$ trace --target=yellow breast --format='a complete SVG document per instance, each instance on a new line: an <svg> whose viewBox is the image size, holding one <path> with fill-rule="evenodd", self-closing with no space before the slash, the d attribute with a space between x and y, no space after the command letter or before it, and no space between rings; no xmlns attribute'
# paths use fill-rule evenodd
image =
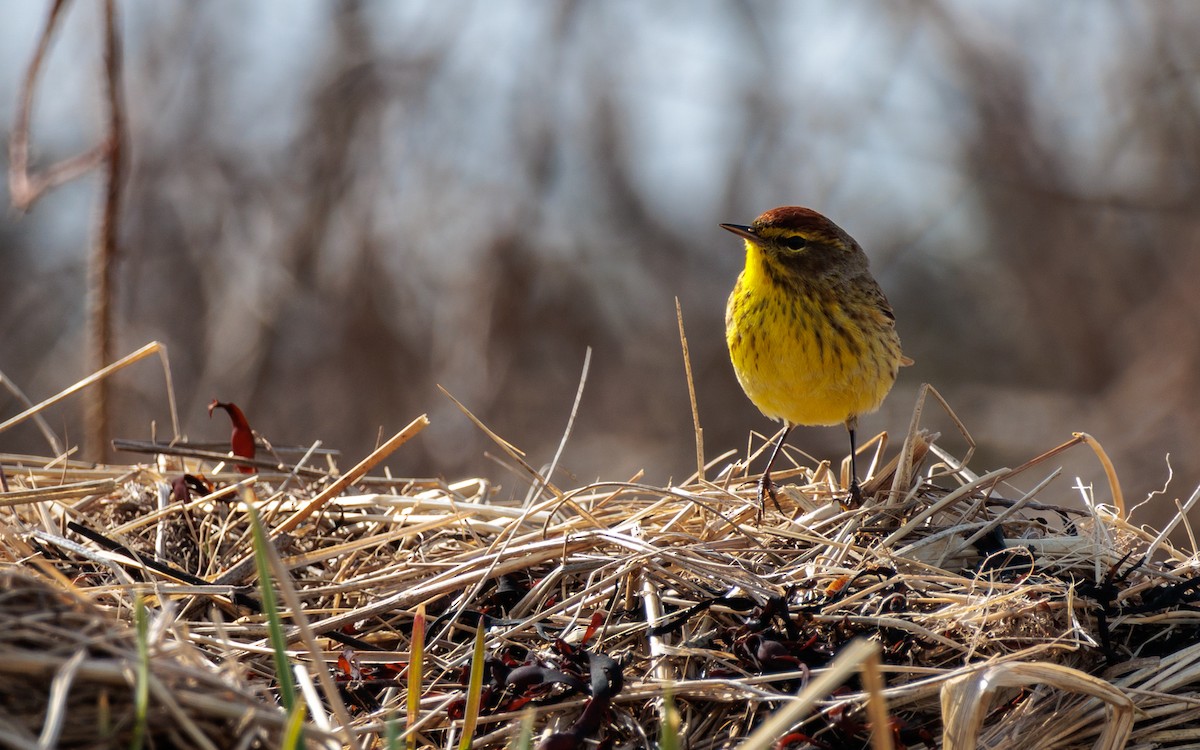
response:
<svg viewBox="0 0 1200 750"><path fill-rule="evenodd" d="M889 319L851 289L816 289L809 287L780 287L771 280L752 253L727 305L726 337L735 372L748 397L766 416L799 425L834 425L876 409L892 387L901 359L899 340Z"/></svg>

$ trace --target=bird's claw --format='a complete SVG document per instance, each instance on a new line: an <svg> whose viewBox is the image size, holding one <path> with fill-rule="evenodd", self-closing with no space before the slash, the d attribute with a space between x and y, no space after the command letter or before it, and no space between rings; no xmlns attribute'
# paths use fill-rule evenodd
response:
<svg viewBox="0 0 1200 750"><path fill-rule="evenodd" d="M770 478L770 474L764 473L760 478L758 485L758 520L761 522L766 506L766 499L769 497L772 502L780 513L784 513L782 506L779 502L774 483Z"/></svg>
<svg viewBox="0 0 1200 750"><path fill-rule="evenodd" d="M851 508L857 508L862 506L864 502L864 497L859 483L855 477L851 483L850 489L845 504Z"/></svg>

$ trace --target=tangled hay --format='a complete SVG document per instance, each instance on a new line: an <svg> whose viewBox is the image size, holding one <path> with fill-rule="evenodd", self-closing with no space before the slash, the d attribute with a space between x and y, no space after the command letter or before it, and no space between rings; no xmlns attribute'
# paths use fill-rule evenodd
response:
<svg viewBox="0 0 1200 750"><path fill-rule="evenodd" d="M423 426L419 419L350 471L256 461L258 475L229 472L188 446L150 446L154 462L105 467L3 454L6 487L0 499L0 742L11 747L130 747L139 735L152 747L290 747L289 718L313 747L456 747L467 732L471 746L605 747L962 748L1200 748L1200 578L1195 557L1174 548L1167 537L1184 515L1160 532L1132 524L1107 461L1113 502L1066 509L1038 501L1053 472L1029 491L1015 491L1013 477L1046 467L1059 449L1095 443L1083 435L1019 468L976 475L920 427L920 408L901 447L885 466L886 439L876 440L862 508L844 507L842 483L825 464L776 471L782 510L758 508L748 462L722 457L675 486L655 487L629 480L562 489L532 472L524 503L497 504L497 488L477 478L453 483L369 475L370 467ZM291 666L305 713L284 711L264 595L278 595ZM255 567L250 505L261 515L276 565L266 592ZM408 685L419 685L419 700L408 705ZM420 660L419 683L408 672Z"/></svg>

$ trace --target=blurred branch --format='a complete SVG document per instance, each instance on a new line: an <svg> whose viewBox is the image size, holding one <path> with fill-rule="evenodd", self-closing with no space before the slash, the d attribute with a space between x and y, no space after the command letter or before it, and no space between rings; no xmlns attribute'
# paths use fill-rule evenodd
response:
<svg viewBox="0 0 1200 750"><path fill-rule="evenodd" d="M70 0L55 0L51 8L37 47L24 76L9 147L10 158L9 183L12 205L20 211L27 211L43 193L78 177L99 165L111 148L110 142L102 142L85 152L52 165L40 174L30 174L29 165L30 123L34 91L42 65L58 23ZM106 7L106 14L111 15L111 9Z"/></svg>
<svg viewBox="0 0 1200 750"><path fill-rule="evenodd" d="M89 346L91 370L98 370L108 365L112 358L114 333L112 306L116 260L118 253L118 230L122 179L124 171L123 135L125 122L125 114L120 93L121 83L122 49L116 26L115 0L104 0L104 46L105 100L108 106L108 134L104 144L106 168L104 202L89 270ZM109 412L109 384L103 380L92 393L85 415L85 447L92 460L102 461L108 452Z"/></svg>
<svg viewBox="0 0 1200 750"><path fill-rule="evenodd" d="M9 183L12 203L19 211L27 211L41 195L102 165L106 166L104 203L89 268L90 369L97 371L108 365L113 349L112 308L115 262L117 251L120 190L123 173L123 134L125 115L120 95L121 71L121 47L116 25L115 0L104 0L104 72L108 127L106 137L91 149L52 165L40 173L31 173L29 166L30 126L34 93L51 41L68 5L68 0L54 0L35 51L24 76L9 148L10 154ZM107 451L108 413L108 385L102 381L90 397L86 411L86 445L92 458L99 461Z"/></svg>

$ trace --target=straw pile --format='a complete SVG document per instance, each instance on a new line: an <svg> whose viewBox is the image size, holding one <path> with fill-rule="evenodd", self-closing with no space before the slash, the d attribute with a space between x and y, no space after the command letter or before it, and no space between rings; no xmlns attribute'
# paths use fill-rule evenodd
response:
<svg viewBox="0 0 1200 750"><path fill-rule="evenodd" d="M760 521L748 457L718 459L672 487L618 481L561 489L530 472L524 504L497 504L497 488L477 479L449 482L371 476L374 457L349 471L281 466L248 477L175 446L142 465L95 467L69 461L0 455L7 482L0 509L0 745L20 747L131 747L140 732L150 747L286 747L289 715L281 706L247 507L254 504L272 541L275 591L304 710L304 742L313 747L457 747L467 731L473 746L606 747L974 748L1200 747L1200 581L1194 556L1176 549L1161 532L1131 524L1110 466L1111 502L1060 508L1040 504L1038 494L1053 475L1053 450L1020 468L976 475L920 428L920 408L899 451L876 440L863 508L843 507L843 485L826 464L776 471L782 513L769 503ZM420 698L410 716L406 701L413 657L420 657ZM419 419L380 450L393 451L424 424ZM473 640L483 625L483 660L473 657ZM473 665L480 681L478 697L467 689ZM1070 446L1098 445L1081 435Z"/></svg>

